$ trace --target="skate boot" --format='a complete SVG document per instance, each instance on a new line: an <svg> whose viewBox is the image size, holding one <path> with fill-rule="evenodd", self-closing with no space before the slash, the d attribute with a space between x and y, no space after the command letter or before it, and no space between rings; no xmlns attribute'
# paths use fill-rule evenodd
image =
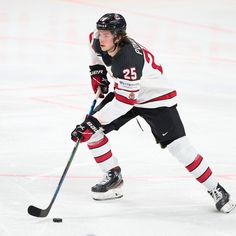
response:
<svg viewBox="0 0 236 236"><path fill-rule="evenodd" d="M236 204L236 203L231 200L230 197L229 193L227 193L225 189L218 183L217 187L210 191L207 192L212 196L216 204L215 207L216 205L217 210L222 212L224 213L228 213L232 211L235 208Z"/></svg>
<svg viewBox="0 0 236 236"><path fill-rule="evenodd" d="M93 199L96 200L106 200L120 198L123 196L121 189L122 184L123 186L123 181L121 173L121 170L119 166L116 167L108 171L101 182L92 187L91 190L93 194Z"/></svg>

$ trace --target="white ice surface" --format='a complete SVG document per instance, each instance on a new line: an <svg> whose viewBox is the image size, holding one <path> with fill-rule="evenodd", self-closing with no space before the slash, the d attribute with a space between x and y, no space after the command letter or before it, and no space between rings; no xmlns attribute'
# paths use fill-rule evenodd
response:
<svg viewBox="0 0 236 236"><path fill-rule="evenodd" d="M201 185L165 150L156 145L147 125L139 118L145 132L140 130L135 120L130 122L118 132L114 132L109 135L113 150L119 159L125 182L123 199L104 202L96 202L91 199L90 187L100 180L101 172L91 156L85 144L80 145L67 176L48 217L43 219L35 218L27 214L27 208L31 204L45 209L50 202L74 145L70 139L70 133L80 119L88 110L93 99L88 72L89 54L87 45L88 33L94 29L96 20L102 15L108 12L119 12L127 18L129 34L142 44L157 51L167 76L179 91L179 110L189 138L194 145L206 159L218 179L236 200L236 147L235 143L236 123L236 1L232 0L217 1L209 0L142 0L111 1L79 0L0 0L0 236L55 236L59 235L80 236L149 236L204 235L225 236L236 235L236 211L226 215L216 212L213 202ZM63 217L63 223L52 223L52 217Z"/></svg>

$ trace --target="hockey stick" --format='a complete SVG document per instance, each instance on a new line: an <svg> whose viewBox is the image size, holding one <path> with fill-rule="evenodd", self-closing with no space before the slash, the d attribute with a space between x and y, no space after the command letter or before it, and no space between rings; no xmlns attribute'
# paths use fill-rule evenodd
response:
<svg viewBox="0 0 236 236"><path fill-rule="evenodd" d="M49 205L46 209L41 209L37 207L30 205L28 208L28 213L33 216L38 217L46 217L49 213L52 206L56 198L64 180L70 166L74 157L80 142L78 139L73 149L68 162L61 177L58 185L51 201ZM92 114L98 98L100 93L100 87L97 91L89 112L88 114L90 115Z"/></svg>

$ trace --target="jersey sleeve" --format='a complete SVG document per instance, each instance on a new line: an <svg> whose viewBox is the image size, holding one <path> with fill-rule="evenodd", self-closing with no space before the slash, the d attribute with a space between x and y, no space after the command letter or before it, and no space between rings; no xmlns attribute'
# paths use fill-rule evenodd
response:
<svg viewBox="0 0 236 236"><path fill-rule="evenodd" d="M97 51L96 53L96 48L98 41L97 31L96 31L89 33L89 42L90 58L90 65L95 65L99 64L100 65L104 65L102 61L99 57Z"/></svg>

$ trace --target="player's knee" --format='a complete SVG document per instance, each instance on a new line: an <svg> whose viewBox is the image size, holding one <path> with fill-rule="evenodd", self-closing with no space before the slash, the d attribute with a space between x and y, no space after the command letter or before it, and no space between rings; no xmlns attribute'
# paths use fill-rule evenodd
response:
<svg viewBox="0 0 236 236"><path fill-rule="evenodd" d="M186 136L184 134L184 136L172 139L165 141L160 141L156 139L156 141L159 145L160 143L161 148L164 149L170 145L170 144L175 142L175 141L180 139L181 138Z"/></svg>
<svg viewBox="0 0 236 236"><path fill-rule="evenodd" d="M187 137L185 136L171 142L167 147L170 153L174 156L181 162L186 165L187 165L193 161L196 157L198 154L194 147L190 144Z"/></svg>
<svg viewBox="0 0 236 236"><path fill-rule="evenodd" d="M164 149L175 140L169 140L168 141L164 141L162 142L156 141L159 145L160 143L161 148Z"/></svg>

